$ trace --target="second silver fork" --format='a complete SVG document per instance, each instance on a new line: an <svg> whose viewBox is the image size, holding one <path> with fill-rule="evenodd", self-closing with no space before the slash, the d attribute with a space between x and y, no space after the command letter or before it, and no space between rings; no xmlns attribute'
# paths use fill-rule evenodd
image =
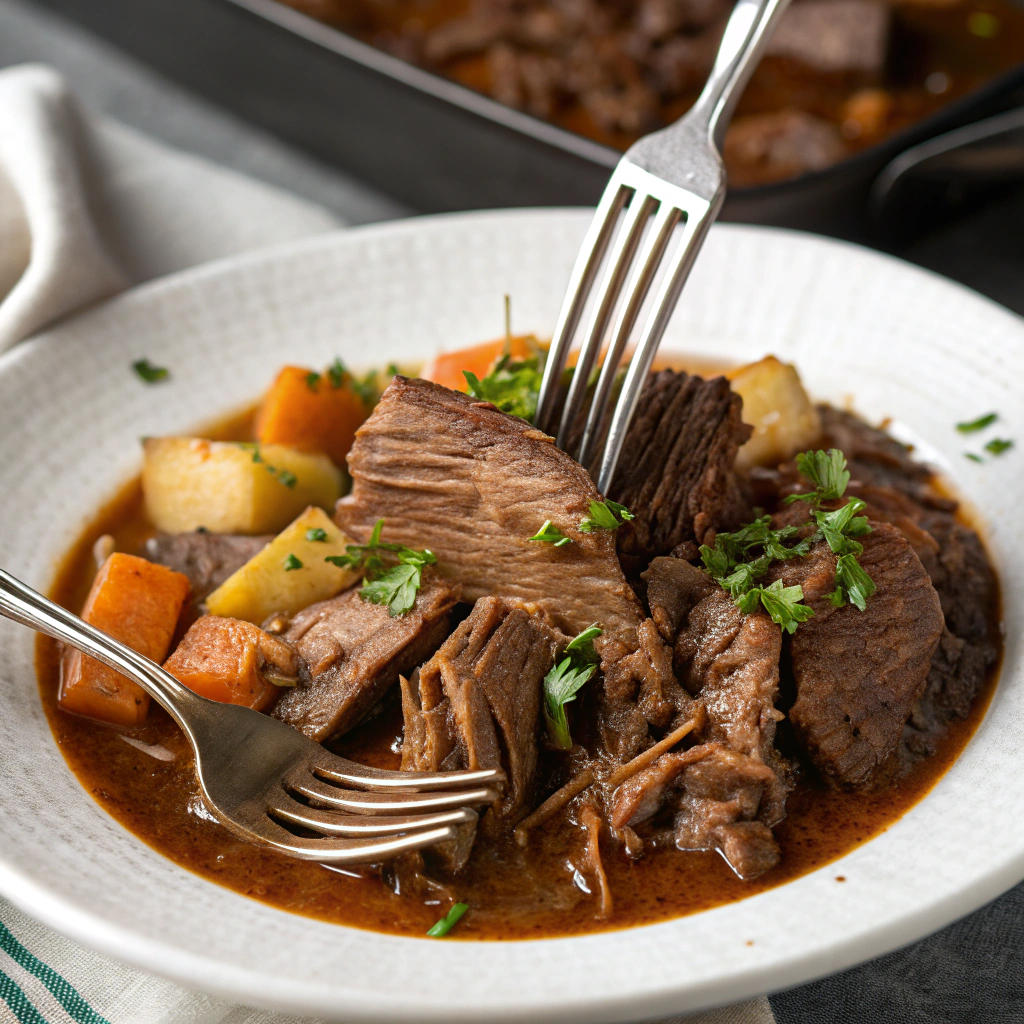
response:
<svg viewBox="0 0 1024 1024"><path fill-rule="evenodd" d="M620 160L601 199L574 266L548 354L535 421L539 428L556 437L557 445L567 451L585 411L587 415L578 449L570 452L591 472L602 494L610 488L625 437L656 352L692 266L725 197L726 179L720 148L735 105L789 0L739 0L727 24L709 79L693 108L677 122L636 142ZM651 288L664 263L664 274L640 334L609 424L607 414L621 360ZM563 371L588 300L592 309L561 415L558 410ZM587 409L592 374L611 323L608 348ZM600 287L593 289L604 265Z"/></svg>

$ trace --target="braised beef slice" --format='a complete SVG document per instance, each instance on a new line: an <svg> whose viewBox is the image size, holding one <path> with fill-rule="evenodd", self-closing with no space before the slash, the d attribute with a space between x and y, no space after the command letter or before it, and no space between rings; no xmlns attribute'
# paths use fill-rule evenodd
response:
<svg viewBox="0 0 1024 1024"><path fill-rule="evenodd" d="M538 750L543 680L569 638L522 610L496 598L480 598L471 613L416 676L403 685L403 712L406 718L402 768L408 770L431 770L457 768L504 768L509 783L501 802L488 812L483 827L497 829L515 825L531 809L537 781Z"/></svg>
<svg viewBox="0 0 1024 1024"><path fill-rule="evenodd" d="M892 13L888 6L875 0L805 0L786 9L768 43L766 52L770 55L796 60L807 67L826 74L858 74L868 79L876 79L883 73L888 48Z"/></svg>
<svg viewBox="0 0 1024 1024"><path fill-rule="evenodd" d="M434 551L441 574L460 585L466 600L492 595L543 614L557 627L573 635L598 620L608 635L622 639L630 649L636 649L635 632L643 616L639 603L626 582L616 556L614 534L602 529L586 535L577 529L598 494L586 472L542 433L523 421L434 383L396 377L359 433L347 461L353 481L352 494L338 502L336 518L347 534L365 541L378 519L385 519L384 539ZM559 548L529 540L548 519L574 542Z"/></svg>
<svg viewBox="0 0 1024 1024"><path fill-rule="evenodd" d="M816 612L790 638L790 652L797 696L789 715L795 731L813 763L828 780L847 788L869 787L894 751L914 704L923 693L931 662L944 628L940 601L917 555L897 528L875 521L872 532L861 538L865 550L858 560L878 588L863 613L850 604L836 608L827 596L835 589L836 556L820 541L807 557L784 562L772 572L788 586L802 585L805 601Z"/></svg>
<svg viewBox="0 0 1024 1024"><path fill-rule="evenodd" d="M650 377L643 390L636 415L630 425L609 496L632 510L636 518L617 531L620 548L624 553L651 557L667 554L683 543L700 544L714 531L737 526L749 514L733 467L737 450L749 437L752 429L741 421L742 402L723 377L707 380L681 372L665 370Z"/></svg>
<svg viewBox="0 0 1024 1024"><path fill-rule="evenodd" d="M192 599L197 605L271 541L271 536L251 536L229 535L197 531L188 533L174 534L162 533L146 541L145 554L147 559L167 566L187 576L192 588Z"/></svg>
<svg viewBox="0 0 1024 1024"><path fill-rule="evenodd" d="M414 607L404 615L392 617L384 607L362 600L356 589L311 606L296 615L282 635L308 666L308 678L287 693L274 707L272 714L319 742L351 729L372 709L400 675L409 672L438 649L447 634L451 610L459 599L459 588L427 568Z"/></svg>

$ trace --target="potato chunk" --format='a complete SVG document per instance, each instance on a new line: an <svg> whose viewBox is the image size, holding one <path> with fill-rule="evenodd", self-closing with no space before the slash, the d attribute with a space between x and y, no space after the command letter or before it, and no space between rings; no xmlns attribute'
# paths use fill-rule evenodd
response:
<svg viewBox="0 0 1024 1024"><path fill-rule="evenodd" d="M164 666L167 671L195 693L215 701L243 705L261 711L278 694L280 685L294 685L299 680L300 660L290 646L251 623L208 615L200 618L193 624Z"/></svg>
<svg viewBox="0 0 1024 1024"><path fill-rule="evenodd" d="M728 374L732 390L743 398L742 420L754 428L752 436L739 450L736 461L737 469L747 470L754 466L773 466L814 445L820 436L821 428L819 415L805 389L794 366L783 363L773 356L768 356L760 361L737 368Z"/></svg>
<svg viewBox="0 0 1024 1024"><path fill-rule="evenodd" d="M183 607L190 594L190 584L185 576L166 567L129 554L111 553L97 574L81 614L82 618L147 657L158 662L166 656ZM145 719L151 698L139 685L113 669L72 649L67 649L62 659L58 703L63 710L90 718L123 726L137 725Z"/></svg>
<svg viewBox="0 0 1024 1024"><path fill-rule="evenodd" d="M272 541L231 576L206 599L207 608L212 614L240 619L259 624L275 613L293 614L312 604L335 596L360 578L360 573L328 563L325 558L346 554L346 546L353 543L320 508L310 507Z"/></svg>
<svg viewBox="0 0 1024 1024"><path fill-rule="evenodd" d="M280 445L259 446L176 437L146 439L142 483L147 513L157 529L170 533L181 533L203 528L216 533L257 534L278 532L309 504L331 508L341 494L342 473L326 455L305 453Z"/></svg>

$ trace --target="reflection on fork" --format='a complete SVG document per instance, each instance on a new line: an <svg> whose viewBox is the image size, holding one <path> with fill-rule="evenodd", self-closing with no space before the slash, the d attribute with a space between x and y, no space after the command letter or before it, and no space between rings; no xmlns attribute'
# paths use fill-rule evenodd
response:
<svg viewBox="0 0 1024 1024"><path fill-rule="evenodd" d="M335 755L284 723L243 706L218 703L198 696L153 662L38 593L0 569L0 614L71 646L124 674L141 686L164 707L182 729L193 747L197 779L205 802L217 819L238 836L297 858L333 864L370 863L454 839L457 827L476 821L477 809L498 799L505 778L498 769L431 773L395 772L367 767Z"/></svg>

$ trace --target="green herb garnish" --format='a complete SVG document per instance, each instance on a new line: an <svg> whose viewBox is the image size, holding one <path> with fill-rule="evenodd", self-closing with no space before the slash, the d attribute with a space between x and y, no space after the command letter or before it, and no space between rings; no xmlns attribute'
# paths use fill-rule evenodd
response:
<svg viewBox="0 0 1024 1024"><path fill-rule="evenodd" d="M850 478L850 474L846 467L846 459L842 452L836 449L830 449L827 453L822 451L809 451L796 456L797 469L815 486L813 490L805 493L790 495L785 500L785 504L790 504L796 501L805 500L816 506L825 501L838 499L844 494Z"/></svg>
<svg viewBox="0 0 1024 1024"><path fill-rule="evenodd" d="M321 378L321 374L311 370L306 376L306 383L308 388L315 393L317 392L319 382Z"/></svg>
<svg viewBox="0 0 1024 1024"><path fill-rule="evenodd" d="M527 539L533 541L552 544L555 547L561 547L572 543L572 539L563 534L557 527L553 526L550 520L546 520L536 534Z"/></svg>
<svg viewBox="0 0 1024 1024"><path fill-rule="evenodd" d="M984 445L984 449L991 454L995 455L999 455L1012 448L1014 443L1012 440L996 438L991 440Z"/></svg>
<svg viewBox="0 0 1024 1024"><path fill-rule="evenodd" d="M362 599L373 603L387 606L390 616L399 616L412 609L422 582L422 569L427 565L436 564L436 556L428 550L415 550L399 544L382 542L381 535L384 523L383 519L377 521L367 545L346 545L346 555L325 557L326 561L343 568L362 569L364 576L363 586L359 592ZM398 564L389 567L379 552L387 552L395 556Z"/></svg>
<svg viewBox="0 0 1024 1024"><path fill-rule="evenodd" d="M311 542L325 542L329 539L326 530L319 528L311 528L306 531L306 539Z"/></svg>
<svg viewBox="0 0 1024 1024"><path fill-rule="evenodd" d="M283 564L285 571L293 571L303 568L304 566L301 560L297 558L295 554L290 553L284 561Z"/></svg>
<svg viewBox="0 0 1024 1024"><path fill-rule="evenodd" d="M754 586L736 599L736 604L744 614L751 614L760 604L778 625L791 634L795 632L799 624L808 620L814 615L813 609L802 603L804 594L800 585L784 587L781 579L775 581L768 587Z"/></svg>
<svg viewBox="0 0 1024 1024"><path fill-rule="evenodd" d="M430 937L437 938L445 937L458 922L468 909L468 904L462 903L455 903L446 915L437 922L427 931L426 935Z"/></svg>
<svg viewBox="0 0 1024 1024"><path fill-rule="evenodd" d="M147 359L143 358L132 363L132 368L138 377L145 382L151 384L167 379L169 376L169 370L165 367L156 366Z"/></svg>
<svg viewBox="0 0 1024 1024"><path fill-rule="evenodd" d="M389 363L386 369L386 375L392 378L400 374L400 370L397 364L393 363Z"/></svg>
<svg viewBox="0 0 1024 1024"><path fill-rule="evenodd" d="M482 380L470 371L463 371L468 385L470 395L478 400L494 404L501 411L532 421L535 414L542 376L541 360L539 355L522 360L513 361L507 352L498 360L490 371Z"/></svg>
<svg viewBox="0 0 1024 1024"><path fill-rule="evenodd" d="M964 434L974 433L983 430L997 421L998 417L998 413L992 412L971 421L960 422L956 424L957 431Z"/></svg>
<svg viewBox="0 0 1024 1024"><path fill-rule="evenodd" d="M341 359L336 357L326 371L332 386L335 390L341 388L348 373L347 369Z"/></svg>
<svg viewBox="0 0 1024 1024"><path fill-rule="evenodd" d="M634 514L626 507L613 501L606 499L602 501L593 500L589 504L590 516L581 520L578 529L583 533L590 533L597 529L610 530L618 529L624 523L635 518Z"/></svg>
<svg viewBox="0 0 1024 1024"><path fill-rule="evenodd" d="M372 409L378 400L380 392L377 382L377 370L371 370L362 380L352 378L351 387L362 400L368 409Z"/></svg>
<svg viewBox="0 0 1024 1024"><path fill-rule="evenodd" d="M843 496L851 477L842 451L833 448L827 452L811 451L797 456L797 468L814 486L810 492L789 496L785 502L808 501L816 528L811 536L789 544L801 530L796 525L773 529L771 516L762 516L733 533L717 533L714 548L704 545L699 549L705 570L722 585L745 614L751 614L760 604L775 622L790 633L814 615L813 609L804 604L801 586L784 587L778 579L766 588L756 583L775 562L806 556L818 541L824 540L837 557L836 588L829 597L834 605L841 606L848 601L864 612L867 600L875 591L875 584L856 560L864 548L856 538L872 531L866 516L860 514L867 505L860 498L851 498L838 509L827 511L821 507L823 502L837 500Z"/></svg>
<svg viewBox="0 0 1024 1024"><path fill-rule="evenodd" d="M275 474L277 479L284 485L289 488L294 489L297 483L297 478L295 474L287 470L276 470L268 466L269 469Z"/></svg>
<svg viewBox="0 0 1024 1024"><path fill-rule="evenodd" d="M978 463L982 463L984 462L983 458L979 455L975 453L971 452L965 452L964 455L965 457L973 462Z"/></svg>
<svg viewBox="0 0 1024 1024"><path fill-rule="evenodd" d="M574 700L578 691L596 672L599 659L592 641L602 634L602 629L595 623L571 640L544 679L544 717L550 740L556 749L568 751L573 747L565 712L565 705Z"/></svg>

